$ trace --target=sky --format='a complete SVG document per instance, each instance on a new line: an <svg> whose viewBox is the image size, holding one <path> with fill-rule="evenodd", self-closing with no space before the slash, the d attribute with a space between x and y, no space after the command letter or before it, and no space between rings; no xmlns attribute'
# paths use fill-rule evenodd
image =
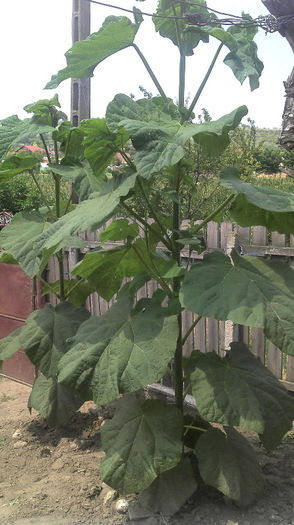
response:
<svg viewBox="0 0 294 525"><path fill-rule="evenodd" d="M66 66L64 54L71 46L71 30L72 0L11 0L7 2L2 0L0 10L0 47L1 53L0 120L16 113L21 118L27 116L22 107L43 98L49 98L58 93L64 112L70 114L70 80L63 82L57 90L43 90L44 86L56 72ZM290 75L293 65L293 53L286 39L278 33L264 35L264 31L260 30L255 40L258 46L258 55L265 65L260 82L260 88L251 93L248 80L241 86L229 68L222 63L227 51L221 55L195 110L196 116L204 106L215 120L243 104L248 106L250 118L254 120L258 127L280 127L285 98L283 82ZM106 60L96 68L91 84L91 117L103 117L108 104L117 93L133 94L139 99L142 95L139 89L139 84L156 95L157 91L140 60L133 49L126 49ZM177 101L178 68L178 49L167 39L163 39L154 33L152 19L146 16L135 41L146 57L168 96ZM211 44L199 44L193 57L187 59L187 87L186 96L192 99L200 84L218 45L213 38ZM113 15L120 16L125 14L120 11L92 4L91 11L91 32L98 31L106 16ZM244 7L244 0L206 0L209 7L230 13L240 15ZM154 12L157 0L149 0L140 3L134 0L111 0L111 4L132 9L133 5L149 13ZM246 11L254 17L269 14L260 0L246 0Z"/></svg>

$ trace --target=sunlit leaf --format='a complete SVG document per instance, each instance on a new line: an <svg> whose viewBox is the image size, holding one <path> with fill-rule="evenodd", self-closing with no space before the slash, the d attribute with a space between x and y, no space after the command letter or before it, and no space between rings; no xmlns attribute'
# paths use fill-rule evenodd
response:
<svg viewBox="0 0 294 525"><path fill-rule="evenodd" d="M232 254L232 259L219 252L205 255L203 262L196 263L186 275L180 294L181 305L204 317L209 317L221 320L230 320L241 325L259 327L264 328L266 336L284 352L294 355L294 325L292 313L294 309L294 272L286 263L279 261L272 261L250 256L239 257L235 251Z"/></svg>
<svg viewBox="0 0 294 525"><path fill-rule="evenodd" d="M75 43L71 49L67 51L65 55L67 63L66 67L59 71L57 75L53 75L50 82L46 85L46 89L54 89L64 80L68 78L78 78L91 77L97 65L110 56L121 50L131 46L139 28L139 24L133 24L127 17L121 17L109 16L104 22L101 28L98 32L92 34L85 40Z"/></svg>
<svg viewBox="0 0 294 525"><path fill-rule="evenodd" d="M128 396L118 401L118 406L115 416L102 427L102 443L107 457L101 462L101 475L104 482L123 493L137 492L146 489L158 475L175 467L180 461L182 454L182 444L181 440L182 426L182 414L174 405L170 405L158 400L147 400L142 405L136 396Z"/></svg>
<svg viewBox="0 0 294 525"><path fill-rule="evenodd" d="M280 382L248 349L243 343L232 343L230 350L223 359L213 352L207 354L199 353L194 356L193 363L194 369L190 374L190 378L193 394L196 400L198 410L201 416L208 421L219 423L225 425L236 426L244 430L254 431L260 434L261 440L265 447L270 450L280 444L285 433L292 428L292 421L294 417L294 401Z"/></svg>
<svg viewBox="0 0 294 525"><path fill-rule="evenodd" d="M157 381L164 375L167 366L175 350L178 331L177 316L168 316L167 308L162 308L157 301L147 300L137 305L136 309L132 311L132 300L128 297L123 297L102 316L92 318L82 325L73 341L73 347L61 361L59 367L59 380L68 387L80 392L84 398L91 399L98 404L106 404L121 394L135 391L142 387Z"/></svg>

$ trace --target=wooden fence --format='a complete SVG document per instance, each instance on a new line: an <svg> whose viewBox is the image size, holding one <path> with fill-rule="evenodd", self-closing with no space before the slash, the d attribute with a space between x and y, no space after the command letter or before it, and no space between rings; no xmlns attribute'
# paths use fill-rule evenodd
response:
<svg viewBox="0 0 294 525"><path fill-rule="evenodd" d="M294 357L286 356L264 336L262 329L245 327L228 322L224 322L208 318L202 318L185 343L184 352L185 356L189 355L193 349L198 349L204 352L215 351L222 356L230 341L238 341L248 344L253 353L271 370L274 375L282 381L289 390L294 391ZM267 232L266 228L260 226L249 228L236 227L231 223L220 223L210 222L204 233L206 240L206 253L216 250L220 250L228 254L234 246L243 254L261 257L268 256L282 259L289 258L294 268L294 236L290 236ZM87 299L86 306L93 315L102 315L113 304L114 300L107 302L95 293ZM82 252L97 248L100 244L99 236L103 228L94 232L87 232L82 235L86 242L86 248ZM72 268L82 254L78 254L75 250L70 250L66 256L64 264L65 274L69 277ZM47 278L48 282L55 282L58 278L58 266L53 257L48 266L48 273ZM138 292L137 299L151 296L157 287L157 283L151 281ZM191 325L196 315L190 312L185 312L183 316L183 328L184 334ZM192 260L203 259L203 254L192 253ZM54 306L57 302L55 297L50 295L49 300ZM183 263L188 256L188 252L182 251ZM113 246L119 243L105 243L105 246Z"/></svg>

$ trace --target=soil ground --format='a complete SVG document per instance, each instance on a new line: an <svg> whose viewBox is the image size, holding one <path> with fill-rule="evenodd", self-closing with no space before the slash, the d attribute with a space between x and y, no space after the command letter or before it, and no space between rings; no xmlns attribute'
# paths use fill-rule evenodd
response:
<svg viewBox="0 0 294 525"><path fill-rule="evenodd" d="M100 441L100 429L103 421L112 416L109 409L102 410L92 403L86 403L67 425L58 430L52 430L37 413L29 414L26 405L31 388L7 379L0 378L0 525L125 525L192 525L196 524L209 525L294 525L294 432L290 432L277 450L269 454L259 447L258 438L250 433L248 437L256 450L266 479L266 486L264 494L254 505L246 509L239 509L215 490L199 489L175 517L155 516L139 519L127 514L119 514L116 508L120 496L115 493L100 480L99 465L103 457ZM131 509L135 496L127 498Z"/></svg>

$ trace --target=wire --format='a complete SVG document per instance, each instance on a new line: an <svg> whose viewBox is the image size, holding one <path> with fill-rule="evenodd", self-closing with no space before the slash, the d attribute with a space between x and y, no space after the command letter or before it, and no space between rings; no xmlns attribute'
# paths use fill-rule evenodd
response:
<svg viewBox="0 0 294 525"><path fill-rule="evenodd" d="M278 17L277 18L272 15L259 16L255 19L247 19L242 16L235 15L219 11L202 4L185 0L175 0L180 4L192 7L205 9L208 11L227 17L223 19L214 18L208 13L208 19L203 19L200 13L193 13L185 14L182 16L170 16L144 12L140 11L140 14L151 17L168 20L183 20L190 28L191 31L193 26L197 26L199 27L207 25L227 25L236 26L243 28L258 26L263 29L267 33L272 33L281 30L284 25L294 21L294 14ZM83 0L91 3L114 9L133 14L134 15L136 11L96 0Z"/></svg>

